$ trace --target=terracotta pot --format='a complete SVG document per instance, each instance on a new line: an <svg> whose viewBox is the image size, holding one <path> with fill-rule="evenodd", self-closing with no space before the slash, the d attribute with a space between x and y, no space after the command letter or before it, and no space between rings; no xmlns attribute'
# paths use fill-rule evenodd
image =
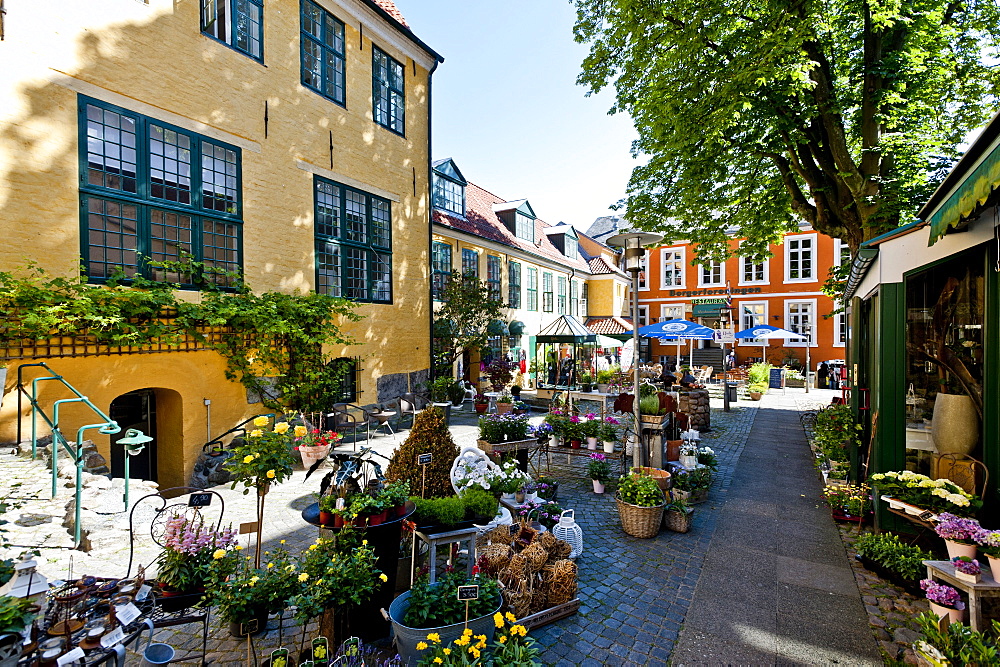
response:
<svg viewBox="0 0 1000 667"><path fill-rule="evenodd" d="M525 501L525 493L523 492L517 492L514 494L515 498L515 502L520 505L524 503Z"/></svg>
<svg viewBox="0 0 1000 667"><path fill-rule="evenodd" d="M485 414L488 408L488 403L474 403L475 412L478 414Z"/></svg>
<svg viewBox="0 0 1000 667"><path fill-rule="evenodd" d="M587 448L590 450L596 450L597 448L598 439L595 437L587 437Z"/></svg>
<svg viewBox="0 0 1000 667"><path fill-rule="evenodd" d="M966 556L974 560L976 557L977 549L977 545L954 541L945 539L949 559Z"/></svg>
<svg viewBox="0 0 1000 667"><path fill-rule="evenodd" d="M989 562L991 574L995 582L1000 582L1000 558L992 557L994 556L986 555Z"/></svg>
<svg viewBox="0 0 1000 667"><path fill-rule="evenodd" d="M496 410L497 414L506 414L511 412L513 407L513 403L504 403L496 402Z"/></svg>
<svg viewBox="0 0 1000 667"><path fill-rule="evenodd" d="M331 445L319 446L313 446L299 445L298 450L304 468L309 469L318 461L326 457L329 453Z"/></svg>
<svg viewBox="0 0 1000 667"><path fill-rule="evenodd" d="M605 489L605 484L602 482L595 479L592 482L595 495L596 494L603 494Z"/></svg>
<svg viewBox="0 0 1000 667"><path fill-rule="evenodd" d="M405 502L395 507L395 515L399 517L406 515L406 506Z"/></svg>
<svg viewBox="0 0 1000 667"><path fill-rule="evenodd" d="M680 449L683 442L682 440L666 440L667 460L670 461L678 461L680 456Z"/></svg>
<svg viewBox="0 0 1000 667"><path fill-rule="evenodd" d="M336 515L332 512L325 511L321 510L318 517L320 523L324 526L331 526L334 524Z"/></svg>
<svg viewBox="0 0 1000 667"><path fill-rule="evenodd" d="M965 609L954 609L942 606L930 601L928 601L932 613L935 613L940 618L947 616L951 623L961 623L964 619Z"/></svg>
<svg viewBox="0 0 1000 667"><path fill-rule="evenodd" d="M576 439L574 440L570 440L570 447L574 449L580 449L582 444L580 440Z"/></svg>
<svg viewBox="0 0 1000 667"><path fill-rule="evenodd" d="M383 512L378 514L367 516L367 526L375 526L380 525L384 522L385 518L385 513Z"/></svg>

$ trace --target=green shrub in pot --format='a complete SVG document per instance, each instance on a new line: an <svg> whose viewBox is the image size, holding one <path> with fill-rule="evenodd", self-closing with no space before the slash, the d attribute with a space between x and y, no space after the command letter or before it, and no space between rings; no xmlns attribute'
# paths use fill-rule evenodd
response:
<svg viewBox="0 0 1000 667"><path fill-rule="evenodd" d="M452 526L464 520L466 512L466 507L462 499L457 496L453 496L438 498L420 498L415 496L410 499L417 505L412 519L419 525L435 525Z"/></svg>
<svg viewBox="0 0 1000 667"><path fill-rule="evenodd" d="M653 394L653 395L641 397L639 402L640 414L657 416L666 414L666 410L660 407L660 402L658 394Z"/></svg>
<svg viewBox="0 0 1000 667"><path fill-rule="evenodd" d="M870 560L895 573L905 580L918 581L926 574L926 568L921 562L925 560L933 560L934 556L931 552L903 543L898 536L888 533L866 533L859 536L854 545L859 555Z"/></svg>
<svg viewBox="0 0 1000 667"><path fill-rule="evenodd" d="M623 478L619 484L619 497L624 502L643 507L655 507L664 503L664 496L656 481L648 475L635 472Z"/></svg>
<svg viewBox="0 0 1000 667"><path fill-rule="evenodd" d="M495 496L478 485L475 485L463 490L460 496L465 509L465 516L470 519L486 517L488 521L497 515L499 503Z"/></svg>

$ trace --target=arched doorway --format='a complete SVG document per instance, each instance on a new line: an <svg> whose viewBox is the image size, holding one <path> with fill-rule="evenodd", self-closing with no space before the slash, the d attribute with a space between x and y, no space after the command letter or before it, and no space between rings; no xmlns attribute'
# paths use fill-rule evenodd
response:
<svg viewBox="0 0 1000 667"><path fill-rule="evenodd" d="M142 389L121 395L113 400L110 407L109 416L121 426L121 432L111 436L111 477L124 478L125 447L117 444L118 438L123 437L127 429L132 428L138 429L154 439L140 453L130 458L129 465L129 476L134 479L157 481L156 398L154 389Z"/></svg>

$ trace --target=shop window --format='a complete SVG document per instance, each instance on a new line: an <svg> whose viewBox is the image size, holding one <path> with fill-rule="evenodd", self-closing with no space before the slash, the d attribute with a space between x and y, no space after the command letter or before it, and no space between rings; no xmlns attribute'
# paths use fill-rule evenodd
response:
<svg viewBox="0 0 1000 667"><path fill-rule="evenodd" d="M937 451L931 434L936 405L946 393L948 405L938 410L937 418L962 419L966 422L959 431L970 434L971 450L965 453L981 460L983 456L981 423L984 369L985 279L986 259L982 250L972 250L905 279L906 394L898 399L905 404L906 421L905 442L905 468L927 475L938 476L932 465ZM963 416L979 414L979 419L969 419Z"/></svg>

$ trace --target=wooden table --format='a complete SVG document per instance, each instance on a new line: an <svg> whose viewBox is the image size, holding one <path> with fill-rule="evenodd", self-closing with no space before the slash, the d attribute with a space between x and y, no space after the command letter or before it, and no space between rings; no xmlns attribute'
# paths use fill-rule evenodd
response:
<svg viewBox="0 0 1000 667"><path fill-rule="evenodd" d="M988 565L983 568L980 583L972 583L956 577L954 565L949 561L922 561L927 568L927 578L940 580L966 593L969 599L968 609L969 613L969 624L972 630L982 632L986 630L982 617L981 598L1000 598L1000 583L994 580Z"/></svg>
<svg viewBox="0 0 1000 667"><path fill-rule="evenodd" d="M610 454L603 452L603 449L591 450L585 447L574 449L570 447L551 447L547 441L542 447L542 450L546 456L546 471L551 472L551 462L553 454L563 454L567 455L567 464L570 464L570 457L590 456L591 454L599 452L604 454L609 461L619 460L621 474L624 475L627 471L627 459L624 448L619 451Z"/></svg>

